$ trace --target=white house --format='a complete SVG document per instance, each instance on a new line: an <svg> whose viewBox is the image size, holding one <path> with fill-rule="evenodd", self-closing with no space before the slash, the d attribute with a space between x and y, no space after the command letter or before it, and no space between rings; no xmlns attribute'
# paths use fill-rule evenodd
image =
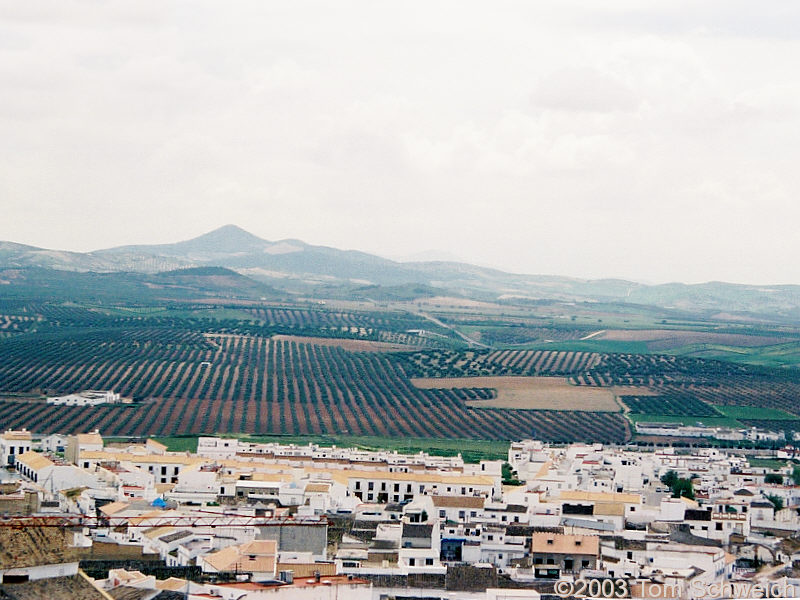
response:
<svg viewBox="0 0 800 600"><path fill-rule="evenodd" d="M9 466L14 465L18 456L30 451L32 447L32 437L29 431L24 429L20 430L7 430L0 437L0 459L2 466Z"/></svg>
<svg viewBox="0 0 800 600"><path fill-rule="evenodd" d="M110 403L118 403L122 401L119 393L116 393L111 390L87 390L78 393L55 397L47 397L47 404L70 406L93 406Z"/></svg>
<svg viewBox="0 0 800 600"><path fill-rule="evenodd" d="M96 475L73 465L54 458L49 458L41 453L33 452L27 452L17 458L17 471L24 477L36 483L48 492L55 493L61 490L78 488L82 487L97 488L103 487Z"/></svg>

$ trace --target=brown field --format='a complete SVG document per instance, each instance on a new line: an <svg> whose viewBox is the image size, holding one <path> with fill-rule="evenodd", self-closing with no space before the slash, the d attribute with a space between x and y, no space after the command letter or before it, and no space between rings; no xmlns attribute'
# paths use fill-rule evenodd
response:
<svg viewBox="0 0 800 600"><path fill-rule="evenodd" d="M650 330L608 330L595 336L595 339L618 341L645 342L651 350L666 350L692 344L715 344L732 346L751 347L774 345L786 341L786 339L778 337L696 331L666 330L654 329Z"/></svg>
<svg viewBox="0 0 800 600"><path fill-rule="evenodd" d="M389 352L406 350L412 350L418 347L406 345L367 340L363 340L340 338L333 338L311 337L279 334L274 336L270 339L277 341L285 341L299 343L306 343L321 346L332 346L341 348L345 350L360 352Z"/></svg>
<svg viewBox="0 0 800 600"><path fill-rule="evenodd" d="M429 298L421 298L414 301L417 306L429 307L467 308L471 309L480 308L499 309L504 308L499 304L461 298L442 296L436 296Z"/></svg>
<svg viewBox="0 0 800 600"><path fill-rule="evenodd" d="M411 379L414 386L421 389L486 388L494 388L497 392L497 397L489 400L469 400L465 403L471 407L541 410L608 412L619 412L622 408L616 401L614 391L608 388L594 388L586 386L573 386L565 378L555 377L500 376L496 377L424 378Z"/></svg>

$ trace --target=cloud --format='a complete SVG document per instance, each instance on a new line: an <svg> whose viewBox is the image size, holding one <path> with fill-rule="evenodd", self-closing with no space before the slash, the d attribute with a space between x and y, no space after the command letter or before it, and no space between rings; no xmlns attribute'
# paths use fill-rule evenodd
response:
<svg viewBox="0 0 800 600"><path fill-rule="evenodd" d="M293 3L139 2L56 0L2 5L0 17L0 192L4 210L0 239L73 249L183 239L232 221L270 239L296 237L312 242L402 256L431 247L516 271L599 277L618 275L654 281L711 279L793 281L800 243L791 226L800 220L797 177L800 83L794 59L800 49L788 25L796 21L796 4L778 2L779 19L755 4L615 1L602 4L576 0L538 4L509 1L492 4L441 1L411 6L361 1L332 4L302 0Z"/></svg>
<svg viewBox="0 0 800 600"><path fill-rule="evenodd" d="M593 69L585 68L568 68L548 75L536 85L531 96L532 104L538 108L555 110L601 112L632 111L638 107L638 101L633 91L619 81Z"/></svg>

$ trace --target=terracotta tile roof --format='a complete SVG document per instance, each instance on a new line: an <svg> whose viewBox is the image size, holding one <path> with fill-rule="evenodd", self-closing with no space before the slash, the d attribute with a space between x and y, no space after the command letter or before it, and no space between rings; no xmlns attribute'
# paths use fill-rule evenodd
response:
<svg viewBox="0 0 800 600"><path fill-rule="evenodd" d="M112 502L101 507L100 506L100 510L104 515L110 516L115 514L129 507L131 504L124 502L118 501L116 502Z"/></svg>
<svg viewBox="0 0 800 600"><path fill-rule="evenodd" d="M32 438L30 431L7 430L6 432L2 434L2 438L8 441L30 441Z"/></svg>
<svg viewBox="0 0 800 600"><path fill-rule="evenodd" d="M186 589L188 581L184 579L174 578L176 577L171 577L165 580L156 580L156 588L161 590L178 591L182 591Z"/></svg>
<svg viewBox="0 0 800 600"><path fill-rule="evenodd" d="M322 493L326 493L330 491L330 485L325 483L311 483L306 486L305 491L307 493L311 492Z"/></svg>
<svg viewBox="0 0 800 600"><path fill-rule="evenodd" d="M481 509L484 507L485 498L481 497L455 496L432 496L434 506L438 508L458 508Z"/></svg>
<svg viewBox="0 0 800 600"><path fill-rule="evenodd" d="M637 504L641 504L641 496L637 494L629 493L597 492L570 490L565 490L560 492L560 500L604 502L617 502Z"/></svg>
<svg viewBox="0 0 800 600"><path fill-rule="evenodd" d="M336 566L334 562L322 563L279 563L277 565L277 572L284 571L292 571L295 578L302 578L313 577L315 572L319 572L322 576L336 575Z"/></svg>
<svg viewBox="0 0 800 600"><path fill-rule="evenodd" d="M532 534L532 552L537 553L572 554L585 555L597 555L599 548L599 538L595 536L543 533L537 532Z"/></svg>
<svg viewBox="0 0 800 600"><path fill-rule="evenodd" d="M79 574L75 576L42 579L4 586L0 585L0 597L8 597L18 600L40 600L44 599L83 600L107 600L112 597L98 589L87 579Z"/></svg>
<svg viewBox="0 0 800 600"><path fill-rule="evenodd" d="M30 451L24 453L17 458L17 462L25 465L31 469L37 471L55 465L55 463L43 455L37 452Z"/></svg>
<svg viewBox="0 0 800 600"><path fill-rule="evenodd" d="M25 567L76 562L77 560L74 549L68 547L65 531L59 528L33 527L22 529L4 527L0 529L0 570L15 567Z"/></svg>
<svg viewBox="0 0 800 600"><path fill-rule="evenodd" d="M204 556L204 561L219 572L274 572L277 558L277 542L273 540L257 540L236 546L230 546L219 551Z"/></svg>
<svg viewBox="0 0 800 600"><path fill-rule="evenodd" d="M79 444L90 444L94 445L98 444L101 445L103 444L103 440L102 436L98 433L88 433L84 434L77 434L76 437Z"/></svg>

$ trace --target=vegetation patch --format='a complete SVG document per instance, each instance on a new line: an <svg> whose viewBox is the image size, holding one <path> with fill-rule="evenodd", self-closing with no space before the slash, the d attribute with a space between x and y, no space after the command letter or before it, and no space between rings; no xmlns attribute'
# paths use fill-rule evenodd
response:
<svg viewBox="0 0 800 600"><path fill-rule="evenodd" d="M768 420L780 421L787 420L797 420L797 416L779 409L761 407L745 406L736 406L730 405L728 406L720 406L716 408L723 415L738 419L767 421Z"/></svg>
<svg viewBox="0 0 800 600"><path fill-rule="evenodd" d="M694 426L700 423L709 427L723 427L740 428L744 427L743 423L735 419L728 417L706 417L701 419L696 417L686 416L627 413L626 415L633 423L644 422L655 422L660 423L664 422L673 423L679 423L686 426Z"/></svg>
<svg viewBox="0 0 800 600"><path fill-rule="evenodd" d="M341 338L308 337L282 334L272 336L272 340L281 341L286 341L298 343L308 343L317 345L334 346L350 351L363 352L388 352L414 350L413 346L377 341Z"/></svg>
<svg viewBox="0 0 800 600"><path fill-rule="evenodd" d="M703 418L707 417L736 416L726 413L722 413L714 407L688 394L676 394L672 395L621 395L620 399L630 412L643 415L650 414L683 416Z"/></svg>
<svg viewBox="0 0 800 600"><path fill-rule="evenodd" d="M272 443L306 445L311 443L323 446L352 447L368 450L385 450L411 454L423 452L436 456L456 456L460 454L465 462L477 463L483 460L505 460L508 456L509 442L503 441L459 439L409 438L402 439L382 437L350 436L337 435L325 436L237 435L236 437L245 441L257 443ZM187 451L196 452L198 436L172 436L153 438L167 446L169 451L183 452Z"/></svg>

